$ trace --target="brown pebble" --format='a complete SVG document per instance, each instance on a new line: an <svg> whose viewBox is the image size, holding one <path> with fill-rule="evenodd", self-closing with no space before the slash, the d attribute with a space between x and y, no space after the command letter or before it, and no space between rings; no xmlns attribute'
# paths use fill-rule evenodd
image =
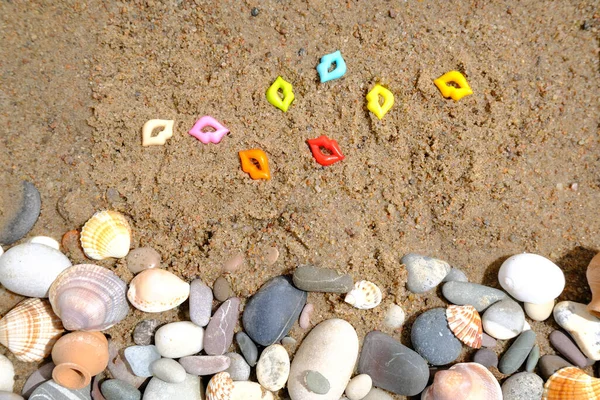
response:
<svg viewBox="0 0 600 400"><path fill-rule="evenodd" d="M235 255L226 261L223 266L223 272L226 273L232 273L236 272L243 263L244 261L244 254L240 252Z"/></svg>
<svg viewBox="0 0 600 400"><path fill-rule="evenodd" d="M273 265L277 261L279 256L279 252L277 248L273 247L268 247L265 252L265 263L269 266Z"/></svg>
<svg viewBox="0 0 600 400"><path fill-rule="evenodd" d="M65 253L70 256L71 259L75 260L82 260L86 258L80 243L80 232L77 230L71 230L64 234L61 240L61 245Z"/></svg>
<svg viewBox="0 0 600 400"><path fill-rule="evenodd" d="M134 275L144 270L152 268L160 267L161 257L159 253L154 249L150 247L140 247L142 248L137 248L130 251L126 258L127 267Z"/></svg>
<svg viewBox="0 0 600 400"><path fill-rule="evenodd" d="M213 283L213 292L215 299L222 302L234 296L235 294L232 289L229 282L224 277L220 277Z"/></svg>

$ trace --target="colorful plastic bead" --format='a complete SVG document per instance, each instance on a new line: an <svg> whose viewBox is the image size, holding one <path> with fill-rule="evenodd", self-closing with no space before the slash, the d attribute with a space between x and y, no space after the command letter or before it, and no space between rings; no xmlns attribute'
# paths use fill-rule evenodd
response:
<svg viewBox="0 0 600 400"><path fill-rule="evenodd" d="M293 101L295 97L293 92L293 88L291 84L283 79L280 75L269 88L266 93L267 100L274 106L278 108L284 112L286 112ZM282 90L283 97L282 99L277 91Z"/></svg>
<svg viewBox="0 0 600 400"><path fill-rule="evenodd" d="M323 166L328 166L344 159L345 157L342 153L336 140L330 139L326 136L323 135L318 138L306 140L316 161ZM324 154L321 150L321 148L324 148L332 154Z"/></svg>
<svg viewBox="0 0 600 400"><path fill-rule="evenodd" d="M200 141L205 144L212 143L218 144L226 134L229 133L229 129L224 126L214 118L210 116L203 116L196 122L192 128L188 133L193 136ZM215 131L205 131L203 130L208 127L213 128Z"/></svg>
<svg viewBox="0 0 600 400"><path fill-rule="evenodd" d="M339 50L335 52L324 56L322 56L320 64L316 68L319 74L321 83L340 78L346 73L347 69L346 64ZM335 62L335 68L329 72L329 70Z"/></svg>
<svg viewBox="0 0 600 400"><path fill-rule="evenodd" d="M473 92L470 87L465 78L460 72L456 71L450 71L433 81L436 86L437 86L441 93L445 98L449 97L456 101L457 101L464 97L464 96L471 95ZM459 86L458 88L447 84L452 82Z"/></svg>
<svg viewBox="0 0 600 400"><path fill-rule="evenodd" d="M164 145L167 139L171 138L173 135L174 120L169 120L153 119L146 122L143 127L142 132L142 145L145 146L160 145ZM153 131L157 128L163 128L156 136L152 136Z"/></svg>
<svg viewBox="0 0 600 400"><path fill-rule="evenodd" d="M367 102L367 108L377 116L380 121L389 110L390 110L394 103L394 96L389 90L378 84L376 84L372 90L367 94L366 98ZM383 96L383 104L380 105L379 96Z"/></svg>
<svg viewBox="0 0 600 400"><path fill-rule="evenodd" d="M270 180L270 173L269 169L267 156L265 152L259 149L252 149L250 150L240 151L239 154L241 160L242 170L250 175L253 180L261 179ZM256 162L258 166L255 164Z"/></svg>

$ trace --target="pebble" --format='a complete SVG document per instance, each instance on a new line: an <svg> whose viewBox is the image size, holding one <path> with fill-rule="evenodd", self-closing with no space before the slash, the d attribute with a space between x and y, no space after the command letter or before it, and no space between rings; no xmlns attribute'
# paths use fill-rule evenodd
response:
<svg viewBox="0 0 600 400"><path fill-rule="evenodd" d="M295 400L310 399L314 398L304 384L306 371L312 370L320 373L328 380L330 387L327 399L339 399L350 379L358 356L359 344L357 334L352 325L342 319L330 319L322 322L314 327L303 340L297 351L291 364L288 386L288 392L291 398Z"/></svg>
<svg viewBox="0 0 600 400"><path fill-rule="evenodd" d="M201 352L203 345L204 329L190 322L186 321L180 321L167 324L161 327L156 331L155 338L155 344L158 351L163 357L172 358L178 358L195 354Z"/></svg>
<svg viewBox="0 0 600 400"><path fill-rule="evenodd" d="M463 282L468 282L468 279L465 273L459 269L452 267L450 271L443 280L442 282L448 282L452 281Z"/></svg>
<svg viewBox="0 0 600 400"><path fill-rule="evenodd" d="M299 290L293 286L289 277L279 276L272 279L262 286L248 301L244 310L242 319L245 332L256 343L267 346L281 340L290 330L294 323L298 318L306 302L307 292Z"/></svg>
<svg viewBox="0 0 600 400"><path fill-rule="evenodd" d="M450 363L457 359L461 353L462 347L461 341L455 336L448 326L445 308L434 308L419 315L414 322L411 331L411 338L413 349L432 365L445 365Z"/></svg>
<svg viewBox="0 0 600 400"><path fill-rule="evenodd" d="M241 252L236 254L225 262L223 266L223 272L226 273L232 273L236 272L243 263L245 258L243 252L242 254Z"/></svg>
<svg viewBox="0 0 600 400"><path fill-rule="evenodd" d="M225 355L230 359L230 364L229 368L224 371L228 372L232 380L237 381L247 381L250 375L251 369L250 367L242 355L238 354L239 353L230 352Z"/></svg>
<svg viewBox="0 0 600 400"><path fill-rule="evenodd" d="M251 10L251 15L254 17L258 16L260 11L259 10L257 7L253 7Z"/></svg>
<svg viewBox="0 0 600 400"><path fill-rule="evenodd" d="M362 400L393 400L392 396L389 395L389 394L382 390L374 387L370 391Z"/></svg>
<svg viewBox="0 0 600 400"><path fill-rule="evenodd" d="M410 253L401 258L401 263L404 264L408 272L407 289L414 293L424 293L434 288L441 283L451 270L450 265L445 261L434 258L413 253Z"/></svg>
<svg viewBox="0 0 600 400"><path fill-rule="evenodd" d="M0 258L0 283L9 290L20 295L30 297L44 298L48 297L48 291L51 285L59 274L64 270L72 265L69 259L59 251L50 247L41 244L29 243L24 243L15 246L6 251Z"/></svg>
<svg viewBox="0 0 600 400"><path fill-rule="evenodd" d="M581 368L586 368L588 361L584 355L568 336L559 330L555 330L550 334L549 338L550 342L559 352L563 357L575 365Z"/></svg>
<svg viewBox="0 0 600 400"><path fill-rule="evenodd" d="M258 358L258 351L257 347L250 337L246 333L242 332L238 332L236 335L236 341L246 361L250 367L254 367L256 365Z"/></svg>
<svg viewBox="0 0 600 400"><path fill-rule="evenodd" d="M101 391L106 400L141 400L141 393L138 389L131 385L126 382L116 379L109 379L102 382L101 387Z"/></svg>
<svg viewBox="0 0 600 400"><path fill-rule="evenodd" d="M209 323L212 312L213 293L211 289L199 279L196 279L191 282L190 290L189 305L190 318L192 322L199 326L204 327Z"/></svg>
<svg viewBox="0 0 600 400"><path fill-rule="evenodd" d="M268 246L264 252L264 257L265 263L269 266L270 266L276 263L279 257L279 252L277 248L276 247Z"/></svg>
<svg viewBox="0 0 600 400"><path fill-rule="evenodd" d="M282 346L284 346L289 353L294 353L297 345L297 341L293 337L287 336L286 336L280 342Z"/></svg>
<svg viewBox="0 0 600 400"><path fill-rule="evenodd" d="M102 372L92 378L91 392L91 396L92 400L106 400L106 398L102 395L100 387L100 383L107 379L106 378L104 372Z"/></svg>
<svg viewBox="0 0 600 400"><path fill-rule="evenodd" d="M311 324L310 323L310 317L314 309L314 305L311 303L307 303L304 307L300 315L299 320L299 324L302 329L306 329L310 328Z"/></svg>
<svg viewBox="0 0 600 400"><path fill-rule="evenodd" d="M484 332L483 331L482 338L482 346L488 348L494 348L497 344L497 343L496 339L495 339Z"/></svg>
<svg viewBox="0 0 600 400"><path fill-rule="evenodd" d="M161 358L161 356L154 345L149 345L145 346L132 346L125 348L124 355L132 371L136 376L143 377L150 377L152 374L150 367L153 362Z"/></svg>
<svg viewBox="0 0 600 400"><path fill-rule="evenodd" d="M188 374L183 382L179 383L168 383L156 378L152 378L144 391L143 400L163 400L167 399L188 400L202 400L204 392L204 389L201 381L199 377Z"/></svg>
<svg viewBox="0 0 600 400"><path fill-rule="evenodd" d="M54 380L50 380L43 383L35 389L29 398L29 400L91 400L91 388L89 385L79 390L71 390L58 385Z"/></svg>
<svg viewBox="0 0 600 400"><path fill-rule="evenodd" d="M402 327L405 321L406 316L404 311L401 306L395 304L391 304L388 309L384 320L384 324L388 327L392 329L398 329Z"/></svg>
<svg viewBox="0 0 600 400"><path fill-rule="evenodd" d="M482 349L477 350L473 357L473 362L479 363L487 368L498 367L498 357L495 352L488 349Z"/></svg>
<svg viewBox="0 0 600 400"><path fill-rule="evenodd" d="M309 292L342 293L347 293L355 286L352 278L349 274L345 274L333 269L321 268L309 265L304 265L296 268L293 275L293 284L299 289Z"/></svg>
<svg viewBox="0 0 600 400"><path fill-rule="evenodd" d="M482 317L482 324L485 332L496 339L505 340L513 338L523 331L525 320L524 312L518 303L509 298L507 298L490 306L485 312Z"/></svg>
<svg viewBox="0 0 600 400"><path fill-rule="evenodd" d="M345 392L346 397L350 400L360 400L364 398L369 392L372 388L372 380L370 376L366 374L359 374L351 379L346 387Z"/></svg>
<svg viewBox="0 0 600 400"><path fill-rule="evenodd" d="M157 319L151 319L149 320L144 320L138 323L135 328L133 334L133 339L135 344L140 345L151 345L153 337L156 329L160 323Z"/></svg>
<svg viewBox="0 0 600 400"><path fill-rule="evenodd" d="M472 305L480 313L493 304L506 298L506 294L500 290L475 283L451 281L444 284L442 288L442 292L445 298L450 302L456 305Z"/></svg>
<svg viewBox="0 0 600 400"><path fill-rule="evenodd" d="M531 330L522 332L504 354L501 358L499 364L499 371L506 375L510 375L517 371L525 361L533 348L535 344L536 336L535 332Z"/></svg>
<svg viewBox="0 0 600 400"><path fill-rule="evenodd" d="M146 378L139 377L135 375L130 372L126 362L122 360L121 356L119 353L120 348L113 340L109 340L108 349L109 347L109 359L107 367L113 378L119 379L128 383L137 388L139 388L146 380Z"/></svg>
<svg viewBox="0 0 600 400"><path fill-rule="evenodd" d="M273 394L263 388L259 384L255 382L245 381L233 381L233 389L231 393L231 397L227 400L273 400L274 398Z"/></svg>
<svg viewBox="0 0 600 400"><path fill-rule="evenodd" d="M0 200L0 209L4 210L0 218L0 245L10 245L24 237L34 226L39 216L41 208L41 198L39 193L33 184L27 181L23 181L19 183L9 183L3 182L3 190L5 194Z"/></svg>
<svg viewBox="0 0 600 400"><path fill-rule="evenodd" d="M24 398L18 394L6 391L0 391L0 400L24 400Z"/></svg>
<svg viewBox="0 0 600 400"><path fill-rule="evenodd" d="M234 297L224 302L217 310L214 314L206 328L204 336L204 351L209 355L223 355L229 348L233 342L234 329L239 319L240 298Z"/></svg>
<svg viewBox="0 0 600 400"><path fill-rule="evenodd" d="M155 268L160 267L161 260L161 256L156 250L151 247L139 247L141 248L136 248L130 251L126 257L126 263L127 267L133 274L137 274L141 272L146 269Z"/></svg>
<svg viewBox="0 0 600 400"><path fill-rule="evenodd" d="M533 372L538 363L538 362L540 358L540 349L538 345L536 343L532 349L526 360L526 365L525 370L528 372Z"/></svg>
<svg viewBox="0 0 600 400"><path fill-rule="evenodd" d="M408 396L414 396L423 391L427 384L429 377L429 369L426 361L416 352L405 346L395 339L381 332L373 331L366 335L358 364L358 373L371 375L373 385L397 394Z"/></svg>
<svg viewBox="0 0 600 400"><path fill-rule="evenodd" d="M544 321L549 318L552 313L555 303L553 299L552 301L542 304L524 303L524 309L529 318L536 321Z"/></svg>
<svg viewBox="0 0 600 400"><path fill-rule="evenodd" d="M32 392L42 383L52 379L52 372L55 366L53 362L48 362L40 367L29 376L24 385L21 392L25 398L29 398Z"/></svg>
<svg viewBox="0 0 600 400"><path fill-rule="evenodd" d="M221 302L225 301L231 297L235 296L235 295L228 280L224 277L219 277L213 284L213 294L215 299Z"/></svg>
<svg viewBox="0 0 600 400"><path fill-rule="evenodd" d="M557 323L570 334L582 352L591 359L596 360L600 360L600 340L597 339L600 337L600 320L587 311L586 305L579 303L568 301L563 301L556 305L553 312L554 318Z"/></svg>
<svg viewBox="0 0 600 400"><path fill-rule="evenodd" d="M50 247L55 249L56 250L60 250L60 244L54 239L50 237L46 236L35 236L30 238L25 242L29 243L33 243L42 244Z"/></svg>
<svg viewBox="0 0 600 400"><path fill-rule="evenodd" d="M544 391L544 382L541 377L533 373L527 372L522 372L509 377L502 385L502 390L503 400L537 400L541 399Z"/></svg>
<svg viewBox="0 0 600 400"><path fill-rule="evenodd" d="M558 370L565 367L572 366L569 362L563 359L562 357L554 355L543 355L539 360L538 364L540 373L541 373L543 379L546 380L553 374Z"/></svg>
<svg viewBox="0 0 600 400"><path fill-rule="evenodd" d="M1 354L0 355L0 390L4 391L13 392L15 371L12 362L8 358Z"/></svg>
<svg viewBox="0 0 600 400"><path fill-rule="evenodd" d="M308 370L306 373L304 378L306 386L309 391L320 395L324 395L328 393L331 387L329 381L320 373L318 371Z"/></svg>
<svg viewBox="0 0 600 400"><path fill-rule="evenodd" d="M153 376L159 379L168 383L179 383L183 382L186 378L186 373L185 369L181 364L174 360L169 358L162 358L157 360L151 364L151 369Z"/></svg>
<svg viewBox="0 0 600 400"><path fill-rule="evenodd" d="M288 353L282 345L277 344L273 344L264 349L256 366L256 373L258 381L261 385L268 390L275 392L283 388L288 379L290 372L290 359Z"/></svg>
<svg viewBox="0 0 600 400"><path fill-rule="evenodd" d="M227 356L221 355L215 356L188 356L179 359L179 363L183 366L185 370L188 374L202 376L215 374L226 370L230 365L230 360Z"/></svg>

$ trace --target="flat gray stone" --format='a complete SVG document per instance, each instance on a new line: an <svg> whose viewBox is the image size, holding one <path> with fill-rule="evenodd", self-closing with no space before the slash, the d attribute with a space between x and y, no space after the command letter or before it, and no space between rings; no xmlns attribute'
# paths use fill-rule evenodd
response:
<svg viewBox="0 0 600 400"><path fill-rule="evenodd" d="M543 355L539 360L538 364L540 373L543 379L546 380L553 374L560 369L566 367L573 366L569 362L563 359L562 357L554 355Z"/></svg>
<svg viewBox="0 0 600 400"><path fill-rule="evenodd" d="M232 380L237 381L245 381L249 380L251 369L250 367L242 355L237 353L231 352L225 354L230 360L230 366L224 372L228 372Z"/></svg>
<svg viewBox="0 0 600 400"><path fill-rule="evenodd" d="M205 330L204 339L204 351L209 355L222 355L228 350L231 345L233 340L234 330L239 318L240 298L234 297L224 302L217 310L211 319Z"/></svg>
<svg viewBox="0 0 600 400"><path fill-rule="evenodd" d="M524 312L520 305L509 297L490 306L484 313L482 317L482 324L485 332L496 339L503 340L514 338L522 332L525 322L525 317Z"/></svg>
<svg viewBox="0 0 600 400"><path fill-rule="evenodd" d="M250 367L254 367L258 360L258 350L256 344L252 340L246 333L242 332L238 332L236 335L236 341L246 361Z"/></svg>
<svg viewBox="0 0 600 400"><path fill-rule="evenodd" d="M51 379L52 379L52 372L55 366L53 362L48 362L32 373L28 378L24 385L22 390L22 394L25 398L29 398L35 389L43 383Z"/></svg>
<svg viewBox="0 0 600 400"><path fill-rule="evenodd" d="M442 282L448 282L452 281L463 282L468 282L468 279L465 273L459 269L452 267L450 271L443 280Z"/></svg>
<svg viewBox="0 0 600 400"><path fill-rule="evenodd" d="M131 385L126 382L116 379L109 379L102 382L101 387L101 392L106 400L141 400L141 393L138 389Z"/></svg>
<svg viewBox="0 0 600 400"><path fill-rule="evenodd" d="M414 293L424 293L433 289L442 282L451 270L451 266L445 261L434 258L413 253L410 253L401 258L401 263L404 264L408 272L407 286L408 290Z"/></svg>
<svg viewBox="0 0 600 400"><path fill-rule="evenodd" d="M446 316L446 310L443 308L435 308L425 312L418 316L413 324L411 331L411 339L413 347L421 356L431 364L436 366L449 364L457 359L461 353L462 347L461 343L449 328Z"/></svg>
<svg viewBox="0 0 600 400"><path fill-rule="evenodd" d="M477 350L473 357L473 361L482 365L488 368L494 367L498 367L498 357L495 352L485 348Z"/></svg>
<svg viewBox="0 0 600 400"><path fill-rule="evenodd" d="M59 385L52 380L43 383L35 389L29 398L29 400L91 400L91 388L89 385L84 388L77 390L73 390L67 389Z"/></svg>
<svg viewBox="0 0 600 400"><path fill-rule="evenodd" d="M509 377L502 385L502 390L503 400L538 400L542 397L544 389L544 382L541 377L533 373L526 372L522 372Z"/></svg>
<svg viewBox="0 0 600 400"><path fill-rule="evenodd" d="M334 269L321 268L309 265L296 267L293 276L293 282L296 287L307 292L343 293L346 293L353 289L354 283L352 277L348 274L342 273Z"/></svg>
<svg viewBox="0 0 600 400"><path fill-rule="evenodd" d="M209 323L212 312L213 293L212 289L198 279L194 279L190 285L189 308L190 318L193 323L204 328Z"/></svg>
<svg viewBox="0 0 600 400"><path fill-rule="evenodd" d="M532 349L529 354L526 361L526 366L525 368L526 372L533 372L538 363L538 362L540 358L540 349L538 345L536 343Z"/></svg>
<svg viewBox="0 0 600 400"><path fill-rule="evenodd" d="M0 197L0 209L4 210L0 217L0 245L11 245L25 236L34 226L39 216L41 209L41 199L40 194L33 184L27 181L23 181L19 184L12 184L6 188L5 181L3 186L4 196Z"/></svg>
<svg viewBox="0 0 600 400"><path fill-rule="evenodd" d="M588 360L575 344L566 334L559 330L555 330L550 334L549 338L550 342L559 352L563 357L575 365L581 368L585 368L587 366Z"/></svg>
<svg viewBox="0 0 600 400"><path fill-rule="evenodd" d="M506 375L510 375L517 371L526 360L532 349L535 344L536 336L535 332L531 330L528 330L521 333L504 354L501 358L499 364L499 371Z"/></svg>
<svg viewBox="0 0 600 400"><path fill-rule="evenodd" d="M176 361L172 359L168 358L162 358L152 363L151 369L153 376L164 381L168 383L179 383L183 382L186 378L186 372L183 366Z"/></svg>
<svg viewBox="0 0 600 400"><path fill-rule="evenodd" d="M179 359L179 363L183 366L185 370L188 374L200 376L212 375L226 370L230 365L230 361L229 357L222 355L216 356L188 356Z"/></svg>
<svg viewBox="0 0 600 400"><path fill-rule="evenodd" d="M164 400L168 399L187 400L201 400L203 396L204 390L202 383L199 377L188 374L183 382L179 383L168 383L156 378L152 378L144 391L143 400Z"/></svg>
<svg viewBox="0 0 600 400"><path fill-rule="evenodd" d="M134 329L133 338L135 344L140 345L150 345L153 339L154 333L160 324L159 320L153 319L145 320L138 323Z"/></svg>
<svg viewBox="0 0 600 400"><path fill-rule="evenodd" d="M481 312L494 303L506 298L506 293L494 288L474 283L466 282L451 281L444 284L442 288L442 292L445 298L450 302L456 305L472 305L479 312Z"/></svg>
<svg viewBox="0 0 600 400"><path fill-rule="evenodd" d="M330 389L330 384L328 380L322 374L317 371L310 370L306 372L305 378L305 382L308 389L312 392L321 395L327 394Z"/></svg>
<svg viewBox="0 0 600 400"><path fill-rule="evenodd" d="M154 345L150 345L146 346L133 346L127 347L124 351L124 355L133 373L139 377L152 377L152 372L150 368L152 363L161 358L161 356Z"/></svg>

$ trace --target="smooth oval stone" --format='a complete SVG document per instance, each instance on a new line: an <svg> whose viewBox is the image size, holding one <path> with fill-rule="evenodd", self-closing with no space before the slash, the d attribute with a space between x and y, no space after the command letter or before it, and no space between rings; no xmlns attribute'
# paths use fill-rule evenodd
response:
<svg viewBox="0 0 600 400"><path fill-rule="evenodd" d="M18 184L11 184L7 186L4 181L3 194L0 198L0 208L3 212L0 215L0 245L10 245L24 237L34 226L39 216L41 209L41 198L39 192L31 182L23 181Z"/></svg>
<svg viewBox="0 0 600 400"><path fill-rule="evenodd" d="M282 345L277 344L273 344L264 349L256 366L256 373L258 382L266 389L275 392L283 388L288 379L290 371L290 359L288 353Z"/></svg>
<svg viewBox="0 0 600 400"><path fill-rule="evenodd" d="M581 351L588 357L593 360L600 360L600 319L589 313L585 304L568 301L564 301L557 304L554 309L553 313L555 321L564 329L568 332L575 341Z"/></svg>
<svg viewBox="0 0 600 400"><path fill-rule="evenodd" d="M71 390L59 385L53 380L46 381L35 389L29 398L29 400L91 400L91 388L89 385L79 390Z"/></svg>
<svg viewBox="0 0 600 400"><path fill-rule="evenodd" d="M144 391L143 400L163 400L167 399L188 400L201 400L204 389L201 381L199 377L188 374L183 382L179 383L168 383L156 378L152 378Z"/></svg>
<svg viewBox="0 0 600 400"><path fill-rule="evenodd" d="M475 283L452 281L444 284L442 288L442 292L445 298L450 302L456 305L472 305L478 312L482 312L491 305L506 298L506 293L503 292L497 289Z"/></svg>
<svg viewBox="0 0 600 400"><path fill-rule="evenodd" d="M146 346L132 346L125 348L124 355L132 371L136 376L143 377L150 377L152 374L150 367L153 362L162 358L157 349L154 345L148 345Z"/></svg>
<svg viewBox="0 0 600 400"><path fill-rule="evenodd" d="M116 379L109 379L102 382L101 387L101 391L106 400L141 400L141 393L138 389L131 385L126 382Z"/></svg>
<svg viewBox="0 0 600 400"><path fill-rule="evenodd" d="M29 398L32 392L42 383L52 379L52 372L55 366L53 362L48 362L42 366L30 375L24 385L21 393L25 398Z"/></svg>
<svg viewBox="0 0 600 400"><path fill-rule="evenodd" d="M496 339L505 340L513 338L523 331L525 320L524 312L518 303L509 298L507 298L490 306L485 312L482 317L482 324L485 332Z"/></svg>
<svg viewBox="0 0 600 400"><path fill-rule="evenodd" d="M348 384L345 390L346 397L350 400L360 400L367 396L372 387L372 380L370 376L366 374L361 374L352 378Z"/></svg>
<svg viewBox="0 0 600 400"><path fill-rule="evenodd" d="M499 369L503 374L508 375L512 374L518 370L525 361L535 344L536 336L535 332L531 330L527 330L520 334L500 359L499 365Z"/></svg>
<svg viewBox="0 0 600 400"><path fill-rule="evenodd" d="M497 343L496 339L495 339L484 332L483 331L482 338L482 346L488 348L494 348L497 344Z"/></svg>
<svg viewBox="0 0 600 400"><path fill-rule="evenodd" d="M244 381L233 381L233 389L231 393L231 397L227 400L272 400L275 398L271 392L267 391L256 382Z"/></svg>
<svg viewBox="0 0 600 400"><path fill-rule="evenodd" d="M443 308L434 308L423 313L416 318L411 330L411 338L413 349L432 365L445 365L450 363L457 359L461 352L462 348L462 344L449 328L446 316L446 310Z"/></svg>
<svg viewBox="0 0 600 400"><path fill-rule="evenodd" d="M18 394L6 391L0 391L0 400L24 400L24 398Z"/></svg>
<svg viewBox="0 0 600 400"><path fill-rule="evenodd" d="M239 318L240 299L235 297L227 300L220 306L211 319L205 330L204 341L204 351L209 355L223 355L229 348L232 344L235 326Z"/></svg>
<svg viewBox="0 0 600 400"><path fill-rule="evenodd" d="M488 349L480 349L473 355L473 361L482 365L488 368L494 367L498 367L498 357L495 352Z"/></svg>
<svg viewBox="0 0 600 400"><path fill-rule="evenodd" d="M109 339L108 349L109 347L109 361L107 367L113 378L119 379L128 383L137 388L139 388L146 380L146 378L139 377L130 372L130 369L119 353L120 348L114 341Z"/></svg>
<svg viewBox="0 0 600 400"><path fill-rule="evenodd" d="M296 267L293 276L293 282L296 287L307 292L343 293L346 293L353 289L354 283L352 277L348 274L342 273L334 269L321 268L309 265Z"/></svg>
<svg viewBox="0 0 600 400"><path fill-rule="evenodd" d="M178 358L195 354L201 352L203 345L204 329L190 322L186 321L168 323L157 330L155 336L155 344L158 351L163 357L172 358Z"/></svg>
<svg viewBox="0 0 600 400"><path fill-rule="evenodd" d="M4 391L13 392L15 372L12 362L8 358L1 354L0 355L0 390Z"/></svg>
<svg viewBox="0 0 600 400"><path fill-rule="evenodd" d="M404 310L399 305L395 304L391 304L389 307L384 320L384 324L388 327L392 329L398 329L402 327L405 321L406 316Z"/></svg>
<svg viewBox="0 0 600 400"><path fill-rule="evenodd" d="M225 301L231 297L236 296L232 289L230 284L225 277L220 276L214 283L213 286L213 292L214 298L221 302Z"/></svg>
<svg viewBox="0 0 600 400"><path fill-rule="evenodd" d="M156 329L160 323L159 321L154 319L144 320L138 323L135 328L133 334L133 339L135 344L140 345L150 345Z"/></svg>
<svg viewBox="0 0 600 400"><path fill-rule="evenodd" d="M538 362L540 357L540 349L538 345L536 343L532 349L526 360L526 369L525 367L526 372L533 372L533 371L537 365Z"/></svg>
<svg viewBox="0 0 600 400"><path fill-rule="evenodd" d="M53 248L56 250L60 250L60 244L53 238L46 236L33 236L35 237L28 238L26 242L29 243L36 243L45 245Z"/></svg>
<svg viewBox="0 0 600 400"><path fill-rule="evenodd" d="M533 373L526 372L522 372L509 377L502 385L502 390L503 400L537 400L541 399L544 391L544 382L541 377Z"/></svg>
<svg viewBox="0 0 600 400"><path fill-rule="evenodd" d="M317 393L315 394L323 395L328 393L330 389L330 385L328 380L320 373L317 371L308 370L306 373L304 378L306 386L310 392Z"/></svg>
<svg viewBox="0 0 600 400"><path fill-rule="evenodd" d="M186 378L186 372L184 368L181 364L174 360L169 358L162 358L152 363L151 369L153 376L159 379L168 383L179 383L183 382Z"/></svg>
<svg viewBox="0 0 600 400"><path fill-rule="evenodd" d="M224 372L228 372L232 380L237 381L245 381L249 379L250 374L251 370L250 367L242 355L238 354L239 353L230 352L225 355L230 359L230 366Z"/></svg>
<svg viewBox="0 0 600 400"><path fill-rule="evenodd" d="M549 318L552 313L554 306L555 302L554 299L546 303L540 304L524 303L524 309L527 315L532 319L536 321L544 321Z"/></svg>
<svg viewBox="0 0 600 400"><path fill-rule="evenodd" d="M463 282L468 282L468 278L464 272L456 268L452 267L450 271L443 280L442 282L448 282L452 281Z"/></svg>
<svg viewBox="0 0 600 400"><path fill-rule="evenodd" d="M575 345L567 335L560 331L556 330L550 334L549 338L550 342L560 353L563 357L575 365L581 368L586 368L588 360L586 358L576 345Z"/></svg>
<svg viewBox="0 0 600 400"><path fill-rule="evenodd" d="M318 372L324 376L330 383L330 388L327 399L339 399L351 377L358 355L358 339L355 329L347 322L340 319L328 319L314 327L304 339L297 351L291 364L288 386L288 392L292 400L308 400L321 399L307 389L305 385L305 373L310 370Z"/></svg>
<svg viewBox="0 0 600 400"><path fill-rule="evenodd" d="M256 344L252 340L246 333L242 332L238 332L236 335L236 341L246 361L250 367L254 367L256 365L258 358L258 350Z"/></svg>
<svg viewBox="0 0 600 400"><path fill-rule="evenodd" d="M142 247L131 250L127 255L126 260L127 268L134 274L141 272L146 269L155 268L160 267L161 260L161 256L156 250L151 247Z"/></svg>
<svg viewBox="0 0 600 400"><path fill-rule="evenodd" d="M179 363L183 366L185 370L188 374L201 376L212 375L225 370L230 366L230 360L227 356L221 355L216 356L188 356L179 359Z"/></svg>
<svg viewBox="0 0 600 400"><path fill-rule="evenodd" d="M370 391L362 400L393 400L392 396L389 395L389 394L382 390L374 387Z"/></svg>
<svg viewBox="0 0 600 400"><path fill-rule="evenodd" d="M543 379L546 380L553 374L558 370L565 367L572 366L569 362L565 360L561 357L554 355L543 355L539 360L538 364L539 366L539 370L541 374Z"/></svg>
<svg viewBox="0 0 600 400"><path fill-rule="evenodd" d="M242 320L245 331L254 342L264 346L270 345L281 340L289 332L295 321L297 321L307 299L307 292L299 290L293 286L289 277L279 276L272 279L262 286L248 301L244 310Z"/></svg>
<svg viewBox="0 0 600 400"><path fill-rule="evenodd" d="M46 298L51 285L59 274L64 270L72 265L69 259L59 251L45 245L33 243L25 243L15 246L6 251L0 258L0 283L9 290L18 294L29 297Z"/></svg>
<svg viewBox="0 0 600 400"><path fill-rule="evenodd" d="M209 323L212 312L213 293L211 288L198 279L191 281L190 287L189 306L190 318L192 322L199 326L204 327Z"/></svg>
<svg viewBox="0 0 600 400"><path fill-rule="evenodd" d="M451 270L450 265L445 261L434 258L413 253L410 253L401 258L401 263L404 264L408 272L407 286L408 290L414 293L424 293L434 288L441 283Z"/></svg>
<svg viewBox="0 0 600 400"><path fill-rule="evenodd" d="M373 385L397 394L408 396L416 395L424 390L429 378L429 369L426 361L417 353L386 334L376 331L372 331L365 336L358 366L358 373L371 375Z"/></svg>
<svg viewBox="0 0 600 400"><path fill-rule="evenodd" d="M311 326L310 319L311 315L314 310L314 305L311 303L307 303L304 307L300 315L299 320L299 326L303 329L307 329Z"/></svg>

